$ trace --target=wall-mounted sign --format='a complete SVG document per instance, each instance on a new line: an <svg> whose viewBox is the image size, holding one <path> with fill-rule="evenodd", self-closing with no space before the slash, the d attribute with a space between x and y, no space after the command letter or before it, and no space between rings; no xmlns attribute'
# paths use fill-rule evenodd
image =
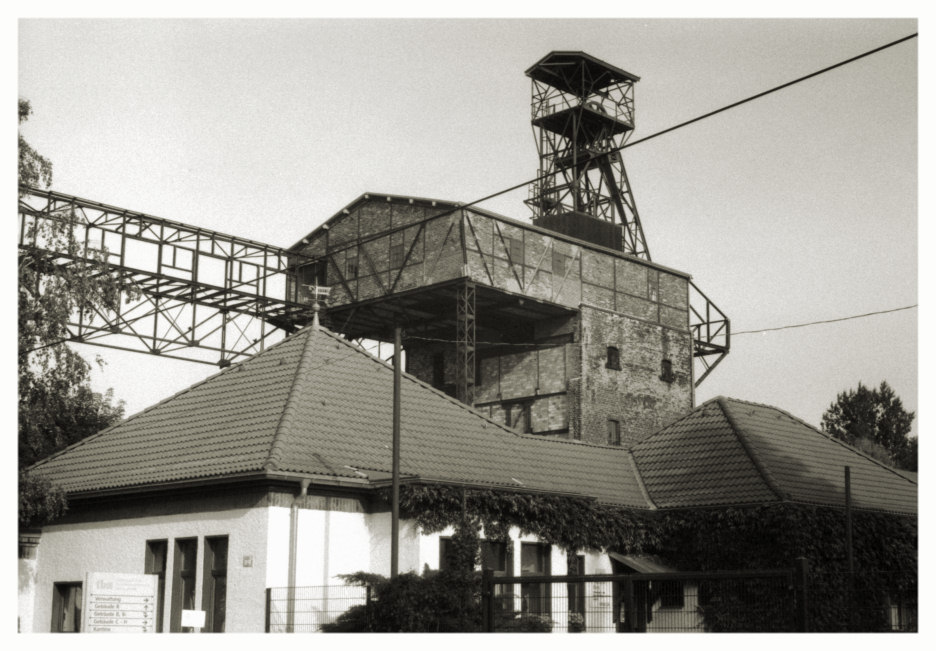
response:
<svg viewBox="0 0 936 651"><path fill-rule="evenodd" d="M82 631L97 633L122 633L137 632L150 633L156 631L157 576L144 574L122 574L91 572L86 575L82 614Z"/></svg>
<svg viewBox="0 0 936 651"><path fill-rule="evenodd" d="M205 628L206 615L206 611L202 610L187 610L183 609L181 613L181 627L201 628Z"/></svg>

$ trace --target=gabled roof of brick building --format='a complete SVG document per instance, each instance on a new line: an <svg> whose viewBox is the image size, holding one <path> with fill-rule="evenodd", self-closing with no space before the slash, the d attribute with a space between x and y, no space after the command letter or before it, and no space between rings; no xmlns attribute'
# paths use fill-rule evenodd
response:
<svg viewBox="0 0 936 651"><path fill-rule="evenodd" d="M518 434L407 374L402 375L401 476L405 480L578 495L641 509L724 506L790 502L840 506L844 504L844 466L850 466L853 504L856 508L903 513L916 513L917 487L914 475L891 469L775 407L720 397L709 401L628 449ZM313 483L357 486L363 489L388 483L391 470L392 402L392 367L324 329L309 326L274 346L34 465L31 472L46 476L72 494L95 494L243 478L309 478Z"/></svg>
<svg viewBox="0 0 936 651"><path fill-rule="evenodd" d="M308 477L314 482L368 485L387 483L392 467L392 367L324 329L308 327L247 361L237 364L33 466L34 473L47 476L71 493L88 493L238 476ZM402 374L401 473L403 480L417 480L579 495L638 508L649 508L626 449L520 435L410 376Z"/></svg>
<svg viewBox="0 0 936 651"><path fill-rule="evenodd" d="M845 506L844 469L850 467L852 502L854 508L901 513L915 513L917 509L917 486L914 474L898 471L833 438L778 408L719 396L701 405L682 418L631 447L637 468L651 499L658 508L739 505L785 501L820 505Z"/></svg>

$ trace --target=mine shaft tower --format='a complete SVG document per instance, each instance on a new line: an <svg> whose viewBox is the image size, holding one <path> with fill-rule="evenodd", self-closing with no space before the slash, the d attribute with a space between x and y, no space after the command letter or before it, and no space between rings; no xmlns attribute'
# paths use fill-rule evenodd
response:
<svg viewBox="0 0 936 651"><path fill-rule="evenodd" d="M581 237L647 260L651 259L620 151L634 129L634 85L640 78L582 52L552 52L527 70L526 75L532 79L532 121L540 162L537 180L530 188L530 196L526 203L533 210L533 224L577 237Z"/></svg>

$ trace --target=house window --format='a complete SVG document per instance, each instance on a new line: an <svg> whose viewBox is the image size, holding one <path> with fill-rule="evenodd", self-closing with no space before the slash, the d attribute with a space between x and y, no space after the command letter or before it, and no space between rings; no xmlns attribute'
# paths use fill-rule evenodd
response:
<svg viewBox="0 0 936 651"><path fill-rule="evenodd" d="M357 278L358 274L358 264L356 259L348 259L346 262L346 279L352 279Z"/></svg>
<svg viewBox="0 0 936 651"><path fill-rule="evenodd" d="M621 370L620 361L620 353L618 347L607 347L606 364L606 368L616 370Z"/></svg>
<svg viewBox="0 0 936 651"><path fill-rule="evenodd" d="M675 375L672 369L672 362L668 359L664 359L661 363L661 372L660 379L668 383L672 383L675 379Z"/></svg>
<svg viewBox="0 0 936 651"><path fill-rule="evenodd" d="M482 570L491 570L495 576L507 576L507 542L481 541Z"/></svg>
<svg viewBox="0 0 936 651"><path fill-rule="evenodd" d="M404 245L401 243L390 247L389 257L390 261L390 269L403 267L404 257Z"/></svg>
<svg viewBox="0 0 936 651"><path fill-rule="evenodd" d="M193 610L195 606L195 596L197 549L197 539L191 538L189 539L179 539L175 540L171 609L170 632L192 632L191 628L181 626L181 620L182 610Z"/></svg>
<svg viewBox="0 0 936 651"><path fill-rule="evenodd" d="M163 628L163 622L166 569L168 550L168 540L152 540L146 542L145 567L145 573L156 575L158 578L156 621L156 632L162 632Z"/></svg>
<svg viewBox="0 0 936 651"><path fill-rule="evenodd" d="M551 572L550 560L551 548L549 544L531 543L521 543L521 576L549 576ZM547 583L532 583L528 584L521 584L521 612L528 614L547 615L551 614L551 585Z"/></svg>
<svg viewBox="0 0 936 651"><path fill-rule="evenodd" d="M680 581L664 581L659 582L658 595L660 599L660 608L682 609L684 606L684 598L683 583Z"/></svg>
<svg viewBox="0 0 936 651"><path fill-rule="evenodd" d="M82 582L56 582L53 586L53 595L51 632L80 632L82 615Z"/></svg>
<svg viewBox="0 0 936 651"><path fill-rule="evenodd" d="M607 427L608 431L608 444L617 446L621 445L621 438L620 421L613 419L609 419Z"/></svg>
<svg viewBox="0 0 936 651"><path fill-rule="evenodd" d="M204 566L202 607L206 612L205 632L225 632L226 588L228 548L228 536L205 538L205 561Z"/></svg>

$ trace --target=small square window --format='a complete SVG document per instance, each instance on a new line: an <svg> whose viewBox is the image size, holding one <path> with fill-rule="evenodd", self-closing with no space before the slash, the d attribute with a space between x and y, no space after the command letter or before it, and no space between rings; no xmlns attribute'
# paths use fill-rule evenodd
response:
<svg viewBox="0 0 936 651"><path fill-rule="evenodd" d="M565 276L567 269L567 262L569 257L557 251L553 250L552 255L552 272L554 276L560 279Z"/></svg>
<svg viewBox="0 0 936 651"><path fill-rule="evenodd" d="M358 274L358 265L356 260L350 259L346 261L346 274L347 278L352 279L357 278Z"/></svg>
<svg viewBox="0 0 936 651"><path fill-rule="evenodd" d="M620 361L620 353L618 348L609 346L607 349L606 368L616 370L621 370Z"/></svg>
<svg viewBox="0 0 936 651"><path fill-rule="evenodd" d="M672 383L676 378L675 373L673 372L671 360L665 359L661 363L661 372L660 379L668 383Z"/></svg>

